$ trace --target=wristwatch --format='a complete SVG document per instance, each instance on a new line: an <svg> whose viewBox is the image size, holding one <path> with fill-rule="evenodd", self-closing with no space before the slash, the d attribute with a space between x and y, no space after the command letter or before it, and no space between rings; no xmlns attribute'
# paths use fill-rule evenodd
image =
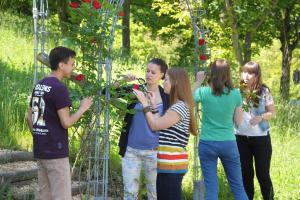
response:
<svg viewBox="0 0 300 200"><path fill-rule="evenodd" d="M146 114L148 112L152 111L152 110L151 106L147 106L143 108L143 113Z"/></svg>

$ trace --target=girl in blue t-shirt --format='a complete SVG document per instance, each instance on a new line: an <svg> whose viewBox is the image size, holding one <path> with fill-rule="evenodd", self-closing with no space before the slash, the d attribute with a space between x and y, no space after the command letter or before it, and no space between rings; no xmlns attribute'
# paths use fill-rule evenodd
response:
<svg viewBox="0 0 300 200"><path fill-rule="evenodd" d="M123 126L119 141L119 153L122 157L122 171L124 190L124 199L137 199L139 190L140 182L141 170L144 169L147 189L147 196L149 200L157 200L156 184L157 172L156 173L157 163L157 151L159 136L156 132L151 130L144 115L142 105L137 100L129 104L127 108L128 110L133 109L135 110L134 114L130 112L126 113L124 120L124 126ZM146 84L140 87L146 87L148 91L156 94L155 102L157 103L157 113L162 114L169 108L169 98L160 85L160 81L164 79L168 66L162 59L154 58L148 62L145 74ZM127 74L125 78L128 82L136 80L136 76L133 74Z"/></svg>
<svg viewBox="0 0 300 200"><path fill-rule="evenodd" d="M205 72L197 72L196 82L194 92L194 101L201 104L202 108L202 124L199 145L199 156L206 189L205 200L214 200L218 199L218 184L217 167L218 159L220 159L225 171L232 193L233 192L235 200L249 200L243 186L239 154L234 133L234 122L237 126L243 121L242 104L242 99L239 90L234 88L231 80L230 67L227 61L223 59L218 59L210 64L208 72L209 76L208 82L210 86L200 87L205 78Z"/></svg>

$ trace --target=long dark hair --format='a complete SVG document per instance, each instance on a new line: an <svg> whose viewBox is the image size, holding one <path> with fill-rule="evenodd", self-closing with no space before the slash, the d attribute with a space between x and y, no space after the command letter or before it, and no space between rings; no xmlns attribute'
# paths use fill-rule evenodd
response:
<svg viewBox="0 0 300 200"><path fill-rule="evenodd" d="M221 96L224 92L224 91L225 86L228 90L227 94L231 93L230 92L233 88L233 86L231 78L230 66L228 62L224 59L217 59L209 65L209 76L208 81L211 86L212 90L214 95L219 96Z"/></svg>
<svg viewBox="0 0 300 200"><path fill-rule="evenodd" d="M177 68L172 68L167 70L167 73L169 77L171 85L170 96L170 101L171 105L175 103L176 103L177 100L180 100L184 102L189 106L190 118L190 123L189 127L191 134L196 135L197 133L195 117L194 112L194 99L193 101L191 86L189 78L187 73L183 69Z"/></svg>
<svg viewBox="0 0 300 200"><path fill-rule="evenodd" d="M256 78L253 84L249 87L250 91L260 91L262 87L263 83L262 85L261 69L260 65L256 62L252 61L248 62L242 67L242 72L246 72L250 74L254 74ZM243 84L244 82L244 80L240 80L242 81Z"/></svg>

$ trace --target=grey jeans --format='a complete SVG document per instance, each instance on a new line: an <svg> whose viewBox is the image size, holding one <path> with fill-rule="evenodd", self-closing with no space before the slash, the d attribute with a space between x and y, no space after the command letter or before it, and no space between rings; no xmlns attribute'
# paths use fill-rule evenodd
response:
<svg viewBox="0 0 300 200"><path fill-rule="evenodd" d="M134 149L128 146L125 155L122 159L122 169L124 189L124 200L134 200L138 198L139 184L140 177L142 166L143 165L144 167L146 182L148 200L157 200L156 189L157 167L157 150L144 150Z"/></svg>

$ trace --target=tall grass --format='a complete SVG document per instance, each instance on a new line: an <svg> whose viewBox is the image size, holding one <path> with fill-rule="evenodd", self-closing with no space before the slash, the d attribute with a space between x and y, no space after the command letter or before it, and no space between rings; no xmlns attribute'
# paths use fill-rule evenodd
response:
<svg viewBox="0 0 300 200"><path fill-rule="evenodd" d="M25 149L31 149L31 143L30 134L27 128L25 120L25 111L28 104L28 98L32 85L32 59L33 51L32 44L33 40L30 34L30 30L31 26L28 18L19 17L9 13L0 13L1 20L0 25L0 67L1 71L0 76L0 148Z"/></svg>

